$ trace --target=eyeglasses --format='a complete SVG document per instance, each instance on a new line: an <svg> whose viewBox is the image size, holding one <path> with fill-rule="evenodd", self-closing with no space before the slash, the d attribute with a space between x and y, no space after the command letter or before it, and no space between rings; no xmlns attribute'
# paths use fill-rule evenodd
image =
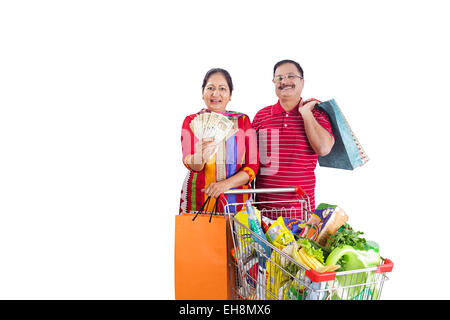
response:
<svg viewBox="0 0 450 320"><path fill-rule="evenodd" d="M283 75L275 76L272 81L274 82L272 83L277 83L281 82L285 78L291 81L298 77L298 78L303 79L303 77L299 75L293 74L288 74L284 76Z"/></svg>

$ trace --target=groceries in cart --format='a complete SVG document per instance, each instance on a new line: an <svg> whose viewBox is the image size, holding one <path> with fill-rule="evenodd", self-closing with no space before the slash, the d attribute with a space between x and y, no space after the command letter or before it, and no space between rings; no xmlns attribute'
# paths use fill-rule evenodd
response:
<svg viewBox="0 0 450 320"><path fill-rule="evenodd" d="M292 219L280 217L276 220L287 222L287 226L295 226L295 228L284 228L283 232L287 233L290 232L291 236L285 234L285 238L296 240L288 243L281 244L271 237L269 228L266 234L268 241L289 255L307 269L313 269L321 273L326 272L339 270L344 271L365 268L376 265L381 264L381 258L378 252L379 248L378 244L373 241L368 241L360 236L364 233L355 230L347 223L348 217L343 209L335 205L331 205L322 203L316 209L307 223L289 223ZM262 220L268 220L263 217Z"/></svg>
<svg viewBox="0 0 450 320"><path fill-rule="evenodd" d="M320 226L320 232L317 238L317 242L322 245L326 245L328 240L329 235L335 234L342 225L348 221L348 217L344 210L336 205L321 203L316 209L310 218L309 223Z"/></svg>
<svg viewBox="0 0 450 320"><path fill-rule="evenodd" d="M304 221L296 219L292 219L281 216L275 221L263 216L262 219L262 223L265 223L266 229L266 235L269 239L268 240L274 245L278 247L280 246L284 246L290 243L295 240L295 236L300 237L316 240L319 234L319 226L314 224L306 223Z"/></svg>
<svg viewBox="0 0 450 320"><path fill-rule="evenodd" d="M238 237L237 238L238 244L237 248L238 252L235 253L245 252L251 255L253 251L253 241L252 236L250 231L249 215L245 206L243 209L238 212L235 216L235 218L242 226L236 226L237 230ZM261 215L258 209L255 208L254 213L259 224L261 223Z"/></svg>
<svg viewBox="0 0 450 320"><path fill-rule="evenodd" d="M266 261L269 256L271 251L267 243L265 234L261 226L261 216L259 210L253 206L248 200L245 207L235 215L242 226L237 225L237 236L238 245L237 250L232 253L234 257L238 256L240 261L242 261L241 267L245 269L249 268L250 272L245 273L245 279L240 279L244 284L242 288L242 295L248 295L255 290L259 299L266 295L264 289L260 287L255 279L260 279L265 278L266 272ZM251 230L251 233L245 230ZM255 258L254 253L257 253Z"/></svg>
<svg viewBox="0 0 450 320"><path fill-rule="evenodd" d="M239 270L239 296L243 299L289 299L300 300L335 299L379 299L378 281L374 272L358 272L350 277L340 274L350 271L377 267L383 263L377 243L361 237L363 232L354 230L348 223L348 215L339 206L321 203L306 221L280 216L275 220L270 219L258 210L256 206L247 201L244 209L236 215L239 222L236 226L238 238L234 259ZM313 281L304 273L312 270L318 275L332 275L334 281Z"/></svg>

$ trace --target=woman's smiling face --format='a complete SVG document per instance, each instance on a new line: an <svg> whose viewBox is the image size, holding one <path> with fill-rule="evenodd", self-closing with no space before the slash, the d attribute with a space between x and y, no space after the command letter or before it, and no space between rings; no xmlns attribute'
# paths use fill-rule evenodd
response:
<svg viewBox="0 0 450 320"><path fill-rule="evenodd" d="M203 90L203 99L207 107L210 111L219 112L223 112L226 110L226 106L230 100L231 96L231 92L226 79L224 75L218 72L211 75L207 81L206 85Z"/></svg>

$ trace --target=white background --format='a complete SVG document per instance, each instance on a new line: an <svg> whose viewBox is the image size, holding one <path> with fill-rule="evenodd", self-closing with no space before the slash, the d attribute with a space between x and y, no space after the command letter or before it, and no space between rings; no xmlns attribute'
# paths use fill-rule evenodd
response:
<svg viewBox="0 0 450 320"><path fill-rule="evenodd" d="M181 161L180 133L183 118L201 109L201 82L206 71L214 66L230 70L236 88L228 108L246 113L252 118L260 108L277 102L271 80L273 64L286 58L299 61L305 72L304 98L336 99L371 160L353 172L317 167L316 201L338 204L349 214L350 224L381 245L381 255L392 259L395 265L382 294L383 299L448 299L448 226L449 221L448 194L448 91L450 70L448 32L450 25L443 1L296 1L5 1L0 6L0 299L174 299L173 271L174 217L178 210L180 189L186 171Z"/></svg>

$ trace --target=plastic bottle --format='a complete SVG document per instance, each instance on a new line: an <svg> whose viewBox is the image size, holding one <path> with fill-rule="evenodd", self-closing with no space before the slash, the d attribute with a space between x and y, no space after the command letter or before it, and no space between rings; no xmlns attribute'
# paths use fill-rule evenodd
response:
<svg viewBox="0 0 450 320"><path fill-rule="evenodd" d="M259 299L264 299L265 295L265 279L266 269L265 267L267 258L270 257L270 249L264 242L264 241L254 236L254 243L256 250L258 258L258 276L256 292ZM246 210L248 214L248 218L250 230L262 238L266 240L265 235L257 218L255 212L255 210L251 203L247 199L246 204Z"/></svg>

